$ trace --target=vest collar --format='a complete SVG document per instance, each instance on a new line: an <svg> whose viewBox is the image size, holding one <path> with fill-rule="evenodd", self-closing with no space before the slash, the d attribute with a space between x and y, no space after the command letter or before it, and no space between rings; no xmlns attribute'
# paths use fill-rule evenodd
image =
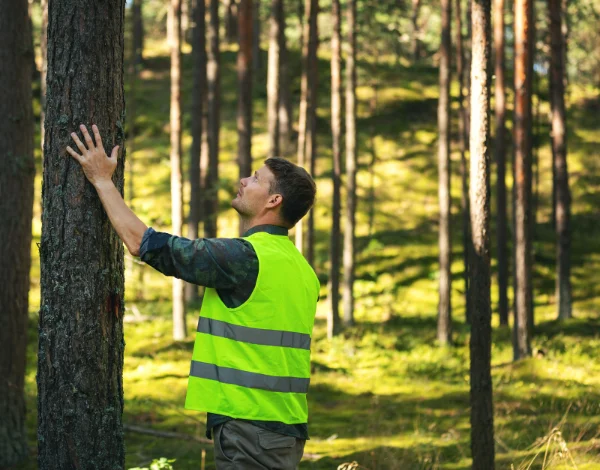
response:
<svg viewBox="0 0 600 470"><path fill-rule="evenodd" d="M244 233L243 237L247 237L255 233L260 232L266 232L272 235L281 235L288 236L288 229L284 227L274 225L264 224L265 225L260 225L252 227Z"/></svg>

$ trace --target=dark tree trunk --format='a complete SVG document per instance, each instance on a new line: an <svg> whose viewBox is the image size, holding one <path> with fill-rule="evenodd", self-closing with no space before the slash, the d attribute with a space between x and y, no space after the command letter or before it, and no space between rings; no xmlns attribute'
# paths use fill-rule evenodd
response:
<svg viewBox="0 0 600 470"><path fill-rule="evenodd" d="M181 124L182 120L181 105L181 0L170 0L168 33L171 58L171 68L170 72L171 80L170 107L170 133L171 187L172 235L182 236L183 228L183 187L181 148ZM185 283L182 279L173 278L173 312L173 340L182 341L187 335L185 308Z"/></svg>
<svg viewBox="0 0 600 470"><path fill-rule="evenodd" d="M33 46L27 0L0 0L0 116L0 219L2 223L0 230L0 258L5 268L0 273L0 369L0 468L12 467L27 458L29 453L25 425L25 407L24 384L26 360L29 280L34 177L33 139L34 129L31 91Z"/></svg>
<svg viewBox="0 0 600 470"><path fill-rule="evenodd" d="M65 147L73 144L69 133L78 131L79 124L97 124L102 133L104 148L111 149L117 144L123 149L125 110L123 82L124 18L125 0L80 0L75 9L73 2L50 2L48 16L48 58L46 132L44 148L43 204L41 248L41 304L39 325L38 382L38 463L40 468L62 470L101 465L105 468L123 468L125 461L122 424L123 396L122 380L124 343L122 318L124 309L123 247L108 218L92 185L88 183L78 163L66 155ZM113 180L122 195L124 182L124 159L120 158ZM76 28L64 27L76 23Z"/></svg>
<svg viewBox="0 0 600 470"><path fill-rule="evenodd" d="M219 179L219 147L221 92L220 87L220 50L219 27L219 0L210 0L209 9L210 19L207 30L208 45L207 62L207 105L208 109L207 122L208 159L208 169L205 180L204 189L204 217L205 237L212 238L217 236L218 195Z"/></svg>
<svg viewBox="0 0 600 470"><path fill-rule="evenodd" d="M237 28L238 18L237 19L238 11L238 5L236 0L225 0L225 35L227 43L231 44L237 41L238 32Z"/></svg>
<svg viewBox="0 0 600 470"><path fill-rule="evenodd" d="M333 189L332 200L332 227L330 237L330 260L329 295L330 303L327 320L327 335L329 339L338 333L340 322L339 306L340 296L340 260L341 248L340 244L341 234L340 226L341 210L341 126L342 122L341 89L341 12L339 0L332 0L332 17L333 27L331 43L332 54L331 61L331 114L333 171L332 176Z"/></svg>
<svg viewBox="0 0 600 470"><path fill-rule="evenodd" d="M356 143L357 139L356 132L356 0L349 0L347 7L348 23L348 50L346 66L346 167L347 194L346 211L344 233L344 252L343 256L344 270L343 309L345 326L352 326L354 322L354 300L353 289L355 277L355 224L357 199L356 194L356 183L357 161Z"/></svg>
<svg viewBox="0 0 600 470"><path fill-rule="evenodd" d="M200 163L202 144L204 115L203 110L206 92L206 51L205 28L205 0L195 2L193 13L192 48L193 72L193 82L191 104L191 127L192 143L190 149L190 205L188 221L188 238L195 239L199 237L199 225L202 217L203 195L201 188L201 172ZM186 285L186 301L196 300L198 295L198 289L196 285L190 283Z"/></svg>
<svg viewBox="0 0 600 470"><path fill-rule="evenodd" d="M418 19L419 19L419 13L421 4L421 0L412 0L412 14L411 18L412 24L412 28L411 49L414 61L418 61L420 57L421 53L420 30Z"/></svg>
<svg viewBox="0 0 600 470"><path fill-rule="evenodd" d="M474 0L472 6L472 34L471 107L470 152L470 188L472 239L473 252L471 258L470 281L471 301L470 374L471 434L472 470L494 470L494 437L491 362L491 351L490 246L490 162L489 116L490 74L491 26L490 21L491 11L490 0Z"/></svg>
<svg viewBox="0 0 600 470"><path fill-rule="evenodd" d="M459 126L459 142L461 158L460 160L461 186L461 201L462 221L463 243L463 262L464 266L463 277L465 289L465 314L467 322L470 323L469 288L469 255L471 242L470 239L470 209L468 189L468 173L466 156L467 146L467 134L466 129L467 121L466 110L464 104L464 72L463 68L464 56L462 34L461 0L456 0L456 45L457 67L457 76L459 84L459 93L458 97L459 111L459 116L458 120Z"/></svg>
<svg viewBox="0 0 600 470"><path fill-rule="evenodd" d="M244 178L251 174L252 159L251 150L252 124L252 63L253 59L252 55L253 43L253 0L240 0L238 16L239 48L237 59L238 93L237 123L238 137L238 155L239 177Z"/></svg>
<svg viewBox="0 0 600 470"><path fill-rule="evenodd" d="M531 52L532 0L516 0L514 25L515 35L515 106L514 129L515 158L515 312L513 350L515 360L531 355L530 338L529 310L532 305L532 284L531 215L531 87L532 69Z"/></svg>
<svg viewBox="0 0 600 470"><path fill-rule="evenodd" d="M144 36L144 26L142 10L142 0L133 0L132 8L133 18L133 48L135 60L135 64L139 65L143 64Z"/></svg>
<svg viewBox="0 0 600 470"><path fill-rule="evenodd" d="M260 9L260 0L253 0L252 13L253 21L252 44L253 70L257 72L262 69L262 59L260 45L261 28Z"/></svg>
<svg viewBox="0 0 600 470"><path fill-rule="evenodd" d="M565 61L566 56L562 26L561 0L549 0L551 48L552 114L552 141L556 181L556 222L557 244L557 274L556 283L557 313L559 319L567 319L572 317L570 269L570 194L568 178L566 126L566 116L564 96L565 92Z"/></svg>
<svg viewBox="0 0 600 470"><path fill-rule="evenodd" d="M292 98L290 88L289 65L289 54L287 49L286 32L286 25L284 4L282 2L282 13L280 17L281 22L279 26L279 49L280 53L279 90L279 116L278 120L279 124L279 147L282 154L287 155L290 153L292 134L293 111L292 110Z"/></svg>
<svg viewBox="0 0 600 470"><path fill-rule="evenodd" d="M280 129L279 122L280 82L281 63L280 59L281 55L280 47L281 41L281 34L280 27L282 22L283 10L283 0L272 0L270 20L268 61L267 94L267 106L268 124L269 144L268 157L279 156L280 152L279 144L280 142L279 133Z"/></svg>
<svg viewBox="0 0 600 470"><path fill-rule="evenodd" d="M437 330L437 337L440 344L445 345L451 343L452 335L451 312L451 274L450 191L450 101L449 97L450 85L451 7L450 0L442 0L441 6L442 10L442 26L439 73L440 93L438 108L438 131L439 135L438 154L439 188L439 204L440 208L439 231L439 261L440 265L438 321Z"/></svg>
<svg viewBox="0 0 600 470"><path fill-rule="evenodd" d="M497 257L498 271L499 301L498 305L500 325L508 326L508 293L509 271L509 257L507 241L508 233L507 213L506 170L506 127L505 118L506 106L505 77L504 0L494 0L494 37L495 59L495 119L496 123L495 144L495 157L497 168L497 242L498 246Z"/></svg>
<svg viewBox="0 0 600 470"><path fill-rule="evenodd" d="M46 90L47 64L47 37L48 15L48 0L41 0L41 6L42 17L41 28L41 36L40 40L41 58L42 62L41 65L40 88L40 128L42 153L43 153L45 129Z"/></svg>

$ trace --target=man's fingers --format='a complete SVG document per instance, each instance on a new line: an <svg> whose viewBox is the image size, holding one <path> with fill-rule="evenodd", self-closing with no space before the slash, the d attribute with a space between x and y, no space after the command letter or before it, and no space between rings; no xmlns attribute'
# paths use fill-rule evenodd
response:
<svg viewBox="0 0 600 470"><path fill-rule="evenodd" d="M114 147L111 153L111 159L115 160L115 162L118 158L118 153L119 147L118 145Z"/></svg>
<svg viewBox="0 0 600 470"><path fill-rule="evenodd" d="M80 129L83 135L88 148L88 149L92 150L95 146L93 141L85 125L81 124L83 125L80 125Z"/></svg>
<svg viewBox="0 0 600 470"><path fill-rule="evenodd" d="M104 152L103 144L102 142L101 135L100 135L98 127L94 124L92 128L94 135L96 146L96 147Z"/></svg>
<svg viewBox="0 0 600 470"><path fill-rule="evenodd" d="M81 141L77 135L77 134L73 132L71 135L72 138L76 144L81 153L83 154L87 152L87 148L85 146Z"/></svg>
<svg viewBox="0 0 600 470"><path fill-rule="evenodd" d="M67 146L66 149L69 154L75 159L80 162L80 160L81 156L74 151L70 146Z"/></svg>

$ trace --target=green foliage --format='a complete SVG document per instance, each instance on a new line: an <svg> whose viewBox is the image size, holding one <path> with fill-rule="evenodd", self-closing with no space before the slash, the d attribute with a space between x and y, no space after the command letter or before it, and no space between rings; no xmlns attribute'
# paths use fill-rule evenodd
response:
<svg viewBox="0 0 600 470"><path fill-rule="evenodd" d="M130 470L172 470L175 468L171 464L177 460L173 459L170 460L166 458L162 457L161 458L153 460L149 468L145 467L144 468L138 467L128 469Z"/></svg>

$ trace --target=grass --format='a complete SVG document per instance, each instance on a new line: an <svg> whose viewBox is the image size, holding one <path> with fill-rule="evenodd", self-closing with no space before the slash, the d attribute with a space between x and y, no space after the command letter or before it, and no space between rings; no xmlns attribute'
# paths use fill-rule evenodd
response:
<svg viewBox="0 0 600 470"><path fill-rule="evenodd" d="M326 289L322 290L313 340L313 375L309 397L311 439L307 444L302 469L362 468L373 469L470 469L469 384L469 329L464 323L460 218L459 154L452 154L453 284L454 347L440 349L435 343L437 296L437 204L436 127L437 71L430 67L403 67L359 61L358 119L359 145L356 310L357 325L330 342L325 337ZM499 328L495 311L492 354L497 468L533 469L550 468L600 469L600 289L596 281L600 266L600 130L596 119L600 103L588 90L573 87L569 113L569 160L573 198L573 285L575 319L561 323L554 321L554 237L550 219L551 170L548 138L542 137L539 149L539 205L536 228L534 285L537 324L533 341L534 358L512 363L511 331ZM183 409L193 338L177 343L171 339L170 281L144 267L143 299L134 295L139 287L139 267L126 275L128 305L153 318L149 322L125 324L126 350L124 373L125 406L124 423L201 437L204 432L204 415ZM146 222L166 231L170 225L168 147L168 59L163 48L149 44L148 61L136 92L138 116L134 158L136 163L134 208ZM327 280L331 183L328 62L320 60L319 153L317 163L318 204L316 208L316 269L323 282ZM219 221L220 236L236 236L238 220L225 203L232 197L237 180L235 114L235 52L224 50L220 196L224 208ZM158 438L127 432L127 468L147 466L160 456L175 460L174 469L198 469L202 446L192 441ZM31 459L20 468L35 469L37 313L31 313L26 386ZM253 151L258 166L266 149L264 70L256 77ZM41 232L39 203L41 183L38 170L34 227L31 310L39 309L39 259L36 246ZM190 98L190 58L185 56L184 103ZM299 56L293 51L291 77L299 77ZM197 306L190 306L189 332L195 329ZM370 108L374 82L378 85L376 109ZM299 99L299 80L293 83L295 100ZM548 136L547 123L541 122L541 136ZM208 447L206 469L214 468ZM494 281L491 298L496 305L497 293Z"/></svg>

